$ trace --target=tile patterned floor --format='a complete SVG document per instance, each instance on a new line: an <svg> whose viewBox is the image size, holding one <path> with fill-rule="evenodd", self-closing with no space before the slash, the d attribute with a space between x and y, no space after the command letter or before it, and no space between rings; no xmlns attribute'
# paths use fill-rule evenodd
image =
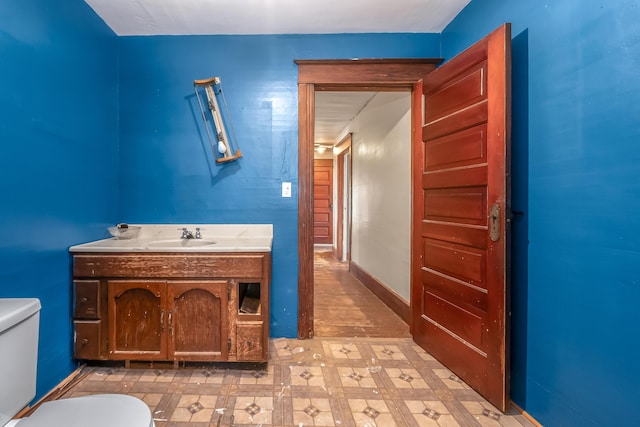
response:
<svg viewBox="0 0 640 427"><path fill-rule="evenodd" d="M154 368L138 369L86 367L83 379L68 390L62 398L101 393L126 393L143 399L151 408L157 427L208 427L215 426L256 427L289 426L293 427L322 426L366 427L423 426L534 426L517 412L501 413L409 339L355 338L323 338L311 340L276 339L271 342L270 360L265 369L238 369L233 365L219 365L191 366L175 370Z"/></svg>

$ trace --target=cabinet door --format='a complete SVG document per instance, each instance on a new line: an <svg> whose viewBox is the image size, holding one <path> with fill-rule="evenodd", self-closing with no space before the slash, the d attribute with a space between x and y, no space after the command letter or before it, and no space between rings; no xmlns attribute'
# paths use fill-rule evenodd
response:
<svg viewBox="0 0 640 427"><path fill-rule="evenodd" d="M196 360L205 361L226 360L228 356L228 299L229 285L227 281L171 281L167 284L169 308L168 316L169 340L169 358L176 360Z"/></svg>
<svg viewBox="0 0 640 427"><path fill-rule="evenodd" d="M75 332L74 341L74 357L78 359L99 359L100 355L101 339L100 335L101 329L101 321L74 321Z"/></svg>
<svg viewBox="0 0 640 427"><path fill-rule="evenodd" d="M109 331L109 351L111 359L142 360L152 360L165 359L167 346L164 330L164 323L165 311L163 305L163 295L166 288L166 281L136 281L122 280L122 281L108 281Z"/></svg>
<svg viewBox="0 0 640 427"><path fill-rule="evenodd" d="M265 347L263 346L264 336L263 321L253 321L251 322L237 322L237 357L238 361L267 361Z"/></svg>
<svg viewBox="0 0 640 427"><path fill-rule="evenodd" d="M74 319L99 319L100 315L100 300L99 296L100 282L99 280L74 280Z"/></svg>

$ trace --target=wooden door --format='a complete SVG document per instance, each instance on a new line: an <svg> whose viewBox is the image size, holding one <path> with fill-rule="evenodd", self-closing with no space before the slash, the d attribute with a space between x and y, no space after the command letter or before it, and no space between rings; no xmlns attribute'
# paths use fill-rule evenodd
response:
<svg viewBox="0 0 640 427"><path fill-rule="evenodd" d="M264 328L264 321L260 320L256 320L252 321L239 321L237 324L237 357L238 361L254 361L258 362L267 360L266 352L266 348L263 344Z"/></svg>
<svg viewBox="0 0 640 427"><path fill-rule="evenodd" d="M163 305L165 285L165 281L126 280L108 281L108 299L109 325L108 329L109 341L109 357L113 359L136 360L157 360L166 358L166 338L164 320L166 314Z"/></svg>
<svg viewBox="0 0 640 427"><path fill-rule="evenodd" d="M316 159L314 162L314 244L333 244L333 217L332 213L333 191L333 159Z"/></svg>
<svg viewBox="0 0 640 427"><path fill-rule="evenodd" d="M169 309L167 315L167 326L169 333L169 358L176 360L198 360L205 361L226 360L228 355L228 298L229 286L228 281L168 281L168 293Z"/></svg>
<svg viewBox="0 0 640 427"><path fill-rule="evenodd" d="M414 126L414 193L412 249L412 331L414 340L502 411L508 407L508 295L506 262L509 197L510 77L510 25L505 25L425 77L414 92L414 117L423 126Z"/></svg>

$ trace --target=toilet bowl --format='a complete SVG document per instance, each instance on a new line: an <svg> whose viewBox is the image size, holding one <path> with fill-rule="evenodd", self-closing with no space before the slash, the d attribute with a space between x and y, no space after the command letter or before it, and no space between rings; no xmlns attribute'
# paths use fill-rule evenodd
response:
<svg viewBox="0 0 640 427"><path fill-rule="evenodd" d="M131 396L118 394L104 394L62 399L43 403L27 418L10 420L35 397L35 392L39 314L41 306L39 299L30 299L0 299L0 426L11 427L154 427L154 422L148 406L141 400Z"/></svg>
<svg viewBox="0 0 640 427"><path fill-rule="evenodd" d="M116 394L104 394L64 399L43 403L30 417L10 421L5 427L118 427L153 427L154 425L150 411L144 402L132 396Z"/></svg>

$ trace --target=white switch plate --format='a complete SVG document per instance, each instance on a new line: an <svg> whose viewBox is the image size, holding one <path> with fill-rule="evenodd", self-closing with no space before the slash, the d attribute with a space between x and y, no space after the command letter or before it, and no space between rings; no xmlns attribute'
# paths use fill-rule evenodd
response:
<svg viewBox="0 0 640 427"><path fill-rule="evenodd" d="M291 182L282 182L282 197L285 198L285 197L290 198L291 196L292 187L291 186Z"/></svg>

